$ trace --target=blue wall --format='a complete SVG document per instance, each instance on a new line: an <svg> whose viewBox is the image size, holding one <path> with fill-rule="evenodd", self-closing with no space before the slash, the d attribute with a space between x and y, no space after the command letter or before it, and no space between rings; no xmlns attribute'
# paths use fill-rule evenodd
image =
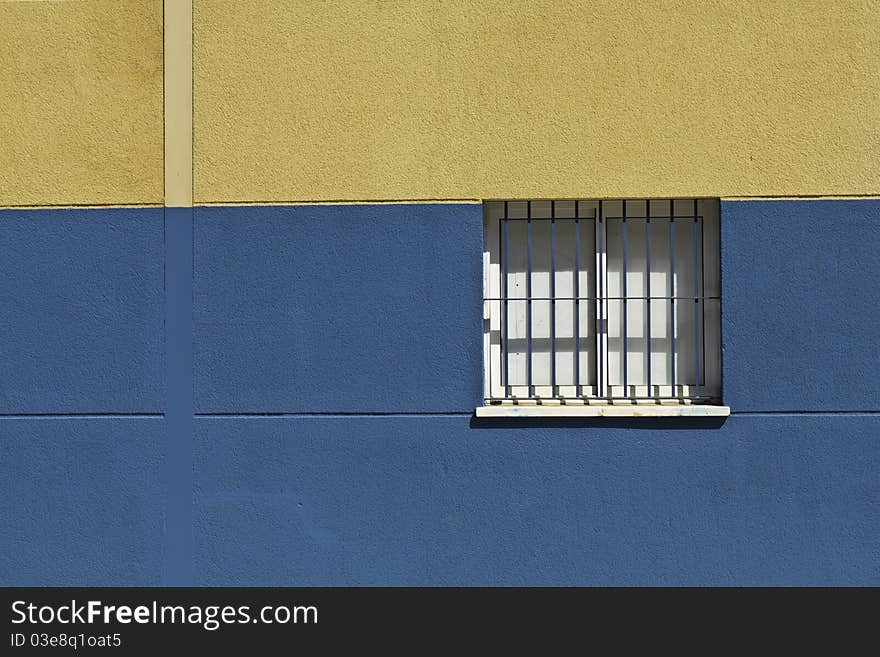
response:
<svg viewBox="0 0 880 657"><path fill-rule="evenodd" d="M392 205L196 208L194 240L195 407L198 413L235 412L410 412L471 410L482 394L482 210L480 205Z"/></svg>
<svg viewBox="0 0 880 657"><path fill-rule="evenodd" d="M0 505L0 584L7 585L136 585L154 585L162 582L164 494L162 481L165 386L163 336L163 209L0 210Z"/></svg>
<svg viewBox="0 0 880 657"><path fill-rule="evenodd" d="M163 323L163 211L159 209L0 210L0 389L0 413L53 413L162 412L164 402Z"/></svg>
<svg viewBox="0 0 880 657"><path fill-rule="evenodd" d="M652 420L478 421L471 415L481 396L481 207L476 204L199 208L164 239L192 245L192 279L185 249L163 248L162 210L0 211L0 364L0 535L0 582L10 584L345 584L809 583L880 584L880 403L877 290L880 285L880 201L814 201L722 202L724 387L733 415L725 421ZM192 404L167 404L166 395L193 379ZM163 304L163 267L169 298L192 302L192 324L173 314L188 305ZM172 491L192 491L192 508L172 509ZM163 326L173 347L165 361Z"/></svg>
<svg viewBox="0 0 880 657"><path fill-rule="evenodd" d="M164 496L162 482L162 419L149 417L32 417L0 417L0 552L0 584L21 586L158 585L162 582Z"/></svg>
<svg viewBox="0 0 880 657"><path fill-rule="evenodd" d="M875 200L727 202L722 204L722 253L724 372L725 401L737 411L847 411L880 409L880 301L880 202Z"/></svg>
<svg viewBox="0 0 880 657"><path fill-rule="evenodd" d="M715 584L880 583L877 559L880 416L733 416L718 430L654 424L650 429L583 423L549 427L477 426L469 417L201 418L196 425L196 580L212 584L357 584Z"/></svg>

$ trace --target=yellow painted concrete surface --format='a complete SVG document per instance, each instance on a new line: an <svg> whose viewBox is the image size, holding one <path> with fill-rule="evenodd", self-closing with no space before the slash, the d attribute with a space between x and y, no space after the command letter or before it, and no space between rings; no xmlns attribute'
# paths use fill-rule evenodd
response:
<svg viewBox="0 0 880 657"><path fill-rule="evenodd" d="M0 206L163 203L163 99L162 0L84 0L48 2L0 2Z"/></svg>
<svg viewBox="0 0 880 657"><path fill-rule="evenodd" d="M310 0L194 0L194 142L196 202L548 197L704 196L877 194L880 186L880 4L875 0L699 0L662 2L555 0L424 0L317 2Z"/></svg>

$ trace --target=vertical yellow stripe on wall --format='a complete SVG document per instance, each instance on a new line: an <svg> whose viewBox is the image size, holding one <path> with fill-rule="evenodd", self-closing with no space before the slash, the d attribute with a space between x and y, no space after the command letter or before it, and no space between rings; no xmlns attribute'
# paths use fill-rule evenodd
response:
<svg viewBox="0 0 880 657"><path fill-rule="evenodd" d="M192 86L192 15L192 0L164 0L164 102L165 206L188 207L192 205L193 193L192 144L192 109L193 105Z"/></svg>

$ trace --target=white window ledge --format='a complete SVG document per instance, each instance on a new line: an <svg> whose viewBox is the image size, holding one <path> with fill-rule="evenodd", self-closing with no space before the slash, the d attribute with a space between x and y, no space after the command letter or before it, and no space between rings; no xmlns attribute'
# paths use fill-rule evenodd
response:
<svg viewBox="0 0 880 657"><path fill-rule="evenodd" d="M476 408L476 416L486 418L504 418L519 417L542 418L577 417L618 417L629 418L652 417L725 417L731 415L729 406L686 404L632 404L558 405L518 405L506 404L481 406Z"/></svg>

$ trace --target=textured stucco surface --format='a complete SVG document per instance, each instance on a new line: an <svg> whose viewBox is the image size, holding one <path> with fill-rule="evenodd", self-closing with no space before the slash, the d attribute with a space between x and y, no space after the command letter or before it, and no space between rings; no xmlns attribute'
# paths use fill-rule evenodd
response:
<svg viewBox="0 0 880 657"><path fill-rule="evenodd" d="M482 342L481 206L461 204L401 205L272 206L196 208L194 294L196 412L381 412L468 411L481 402ZM875 370L880 360L876 328L880 319L871 291L880 287L880 203L876 200L776 200L722 202L722 322L724 399L736 411L858 411L875 409L880 396Z"/></svg>
<svg viewBox="0 0 880 657"><path fill-rule="evenodd" d="M559 426L500 425L479 427L468 417L202 418L196 421L195 580L208 585L335 585L860 584L880 584L876 538L880 529L877 502L880 491L880 416L730 417L721 428L695 428L685 423L619 426L573 422Z"/></svg>
<svg viewBox="0 0 880 657"><path fill-rule="evenodd" d="M201 584L876 584L880 570L876 551L880 415L872 367L876 365L876 309L863 295L876 273L877 200L740 202L722 203L724 382L733 416L726 420L476 420L469 416L480 395L468 385L448 395L449 374L436 378L441 395L400 385L393 375L406 372L407 348L390 329L345 341L340 359L360 382L376 381L381 418L364 412L363 393L337 366L321 370L333 353L331 329L324 348L295 349L296 336L336 325L341 316L424 318L417 345L439 363L479 360L478 315L472 325L435 322L420 301L423 287L418 277L393 277L395 261L405 262L425 227L409 207L327 206L320 208L214 208L197 210L196 258L216 266L197 265L196 317L232 315L234 322L196 322L197 397L210 402L200 409L217 415L195 419L194 580ZM308 283L328 277L319 256L331 247L344 277L357 273L374 293L376 279L395 279L394 297L373 293L354 296L335 280L321 288L334 293L310 298ZM430 247L449 262L461 263L459 247L444 234L465 206L434 206L437 227ZM481 283L478 269L469 276L441 276L446 289L438 299L478 297ZM460 239L468 243L482 233L477 217L458 226ZM265 409L250 396L253 389L264 393L277 417L248 416ZM272 374L277 366L293 374L280 386ZM453 415L428 414L440 400ZM365 231L376 216L383 217L382 229ZM268 340L264 349L251 352L252 341ZM236 367L219 369L231 353Z"/></svg>
<svg viewBox="0 0 880 657"><path fill-rule="evenodd" d="M18 418L0 417L0 540L0 583L4 586L143 586L160 584L163 546L162 438L163 426L162 418L104 418L40 417Z"/></svg>
<svg viewBox="0 0 880 657"><path fill-rule="evenodd" d="M59 584L879 584L880 406L876 380L876 255L878 200L722 202L724 383L733 415L724 419L477 420L471 416L480 396L480 268L481 206L457 204L359 206L197 208L168 211L165 224L165 318L162 323L162 211L158 209L0 211L0 363L0 543L0 584Z"/></svg>
<svg viewBox="0 0 880 657"><path fill-rule="evenodd" d="M63 413L160 412L164 404L163 327L163 211L159 208L0 210L0 413Z"/></svg>
<svg viewBox="0 0 880 657"><path fill-rule="evenodd" d="M372 412L450 411L471 408L481 396L482 374L481 282L482 278L482 206L478 204L385 204L360 206L230 207L196 208L194 232L194 368L196 412L295 412L320 410Z"/></svg>
<svg viewBox="0 0 880 657"><path fill-rule="evenodd" d="M312 3L304 0L196 0L194 26L195 197L197 202L440 198L875 194L880 192L880 105L880 6L877 2L773 1L604 2L495 0Z"/></svg>
<svg viewBox="0 0 880 657"><path fill-rule="evenodd" d="M880 407L880 330L880 307L874 295L880 288L880 201L875 200L828 200L721 202L724 390L725 403L736 409L810 411L824 410L843 411L876 410Z"/></svg>
<svg viewBox="0 0 880 657"><path fill-rule="evenodd" d="M77 2L0 2L0 205L115 204L162 203L163 191L162 0L85 0Z"/></svg>

